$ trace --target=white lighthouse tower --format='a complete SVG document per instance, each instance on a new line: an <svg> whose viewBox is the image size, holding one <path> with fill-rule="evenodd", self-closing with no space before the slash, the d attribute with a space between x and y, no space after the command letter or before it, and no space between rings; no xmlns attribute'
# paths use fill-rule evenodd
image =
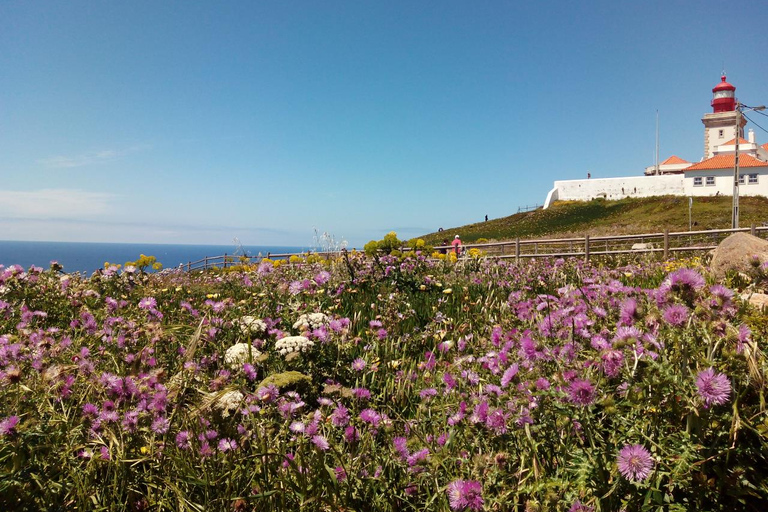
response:
<svg viewBox="0 0 768 512"><path fill-rule="evenodd" d="M722 74L720 83L712 89L713 97L711 104L714 111L703 116L702 121L705 127L704 140L704 159L711 158L715 153L717 147L731 141L737 137L743 138L744 130L747 120L742 117L739 121L739 130L736 129L737 116L736 107L735 86L727 82L725 74Z"/></svg>

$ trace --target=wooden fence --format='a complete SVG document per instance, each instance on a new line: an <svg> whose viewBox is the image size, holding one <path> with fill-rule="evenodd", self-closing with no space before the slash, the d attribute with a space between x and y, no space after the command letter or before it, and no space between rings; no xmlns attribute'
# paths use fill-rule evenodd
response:
<svg viewBox="0 0 768 512"><path fill-rule="evenodd" d="M677 232L668 232L612 236L588 236L574 238L522 240L477 244L463 244L462 248L465 252L473 248L479 249L488 257L520 260L526 258L549 257L580 257L586 260L598 256L628 254L660 254L665 259L676 254L707 252L717 247L720 242L728 236L737 232L747 232L762 238L768 238L768 226L757 227L753 225L747 228ZM215 267L225 268L246 263L258 263L262 258L279 259L289 258L295 253L276 254L267 253L266 256L247 257L230 255L212 256L180 266L185 270L202 270ZM342 252L296 253L299 257L314 253L327 258L339 256ZM437 246L435 250L451 252L452 246Z"/></svg>

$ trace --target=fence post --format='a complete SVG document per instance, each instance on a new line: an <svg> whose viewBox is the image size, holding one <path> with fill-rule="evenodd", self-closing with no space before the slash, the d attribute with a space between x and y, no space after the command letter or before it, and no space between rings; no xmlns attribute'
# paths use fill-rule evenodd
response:
<svg viewBox="0 0 768 512"><path fill-rule="evenodd" d="M668 259L669 251L669 230L667 227L664 232L664 237L663 242L664 246L663 257L665 260Z"/></svg>
<svg viewBox="0 0 768 512"><path fill-rule="evenodd" d="M204 261L204 267L203 267L206 271L208 268L208 256L205 256Z"/></svg>
<svg viewBox="0 0 768 512"><path fill-rule="evenodd" d="M191 261L188 261L187 268L187 272L190 272L191 268Z"/></svg>
<svg viewBox="0 0 768 512"><path fill-rule="evenodd" d="M752 223L751 226L750 233L752 236L756 236L756 227L755 223Z"/></svg>
<svg viewBox="0 0 768 512"><path fill-rule="evenodd" d="M590 238L588 234L586 234L585 237L585 262L588 262L590 257Z"/></svg>
<svg viewBox="0 0 768 512"><path fill-rule="evenodd" d="M520 241L519 237L517 237L515 243L515 259L516 263L519 263L520 253Z"/></svg>

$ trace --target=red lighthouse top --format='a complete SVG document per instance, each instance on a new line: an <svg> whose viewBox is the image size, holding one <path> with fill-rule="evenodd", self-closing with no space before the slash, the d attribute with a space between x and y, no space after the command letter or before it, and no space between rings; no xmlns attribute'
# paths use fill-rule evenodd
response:
<svg viewBox="0 0 768 512"><path fill-rule="evenodd" d="M721 83L712 89L713 95L713 99L711 103L714 113L723 112L734 111L736 106L735 87L726 81L726 77L724 73L721 77Z"/></svg>

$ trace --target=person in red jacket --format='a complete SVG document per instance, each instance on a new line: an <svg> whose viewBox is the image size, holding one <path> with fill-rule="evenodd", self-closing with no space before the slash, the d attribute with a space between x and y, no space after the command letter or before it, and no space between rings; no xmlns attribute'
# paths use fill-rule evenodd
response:
<svg viewBox="0 0 768 512"><path fill-rule="evenodd" d="M457 234L454 239L451 243L451 244L456 255L458 257L461 251L461 248L462 244L459 235Z"/></svg>

